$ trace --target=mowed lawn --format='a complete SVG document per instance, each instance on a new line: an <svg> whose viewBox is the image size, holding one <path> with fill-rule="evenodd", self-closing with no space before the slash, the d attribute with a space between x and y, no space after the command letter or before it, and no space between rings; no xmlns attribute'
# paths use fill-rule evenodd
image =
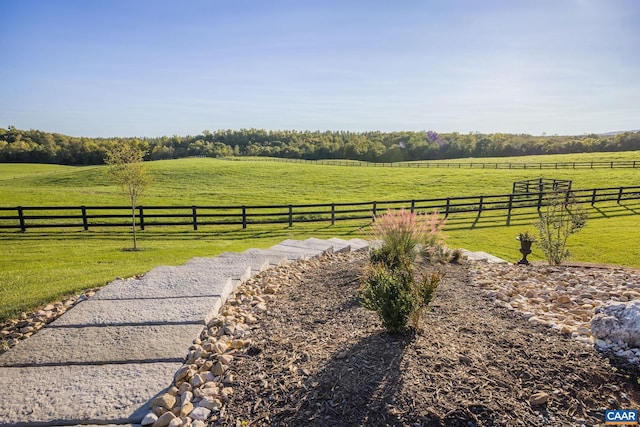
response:
<svg viewBox="0 0 640 427"><path fill-rule="evenodd" d="M378 201L393 200L500 194L510 194L513 181L543 177L573 180L574 189L640 185L640 169L519 170L352 167L271 162L228 161L211 159L182 159L147 163L154 182L141 203L148 205L254 205ZM197 231L184 227L150 227L139 233L139 245L144 250L135 253L124 250L132 245L130 235L124 228L83 230L79 228L17 231L0 229L0 319L7 318L65 295L105 284L117 277L126 277L145 272L158 265L179 265L194 256L213 256L225 251L241 251L250 247L268 247L286 238L329 237L367 237L367 220L335 224L320 223L262 226L249 226L245 231L239 226L218 227L204 226ZM0 206L35 206L126 205L127 200L109 180L107 169L101 166L75 167L50 165L0 164ZM628 202L620 207L614 203L598 204L589 210L590 219L586 228L568 241L575 260L640 267L640 202ZM489 252L511 261L519 260L517 234L526 229L534 231L536 211L514 213L508 226L503 212L488 212L481 215L451 215L446 228L449 246ZM637 152L463 160L478 162L548 162L640 160ZM533 260L543 259L543 254L534 246Z"/></svg>

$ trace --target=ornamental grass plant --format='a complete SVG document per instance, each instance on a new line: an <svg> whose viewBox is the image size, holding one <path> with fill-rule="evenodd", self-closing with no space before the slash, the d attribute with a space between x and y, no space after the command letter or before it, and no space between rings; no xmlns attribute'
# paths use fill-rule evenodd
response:
<svg viewBox="0 0 640 427"><path fill-rule="evenodd" d="M387 210L383 215L377 216L371 228L371 238L381 244L371 252L371 263L383 262L389 268L397 268L404 262L413 263L418 255L422 255L425 259L431 259L436 255L445 253L444 242L446 238L442 230L446 222L445 218L440 218L437 211L430 214L421 214L408 211L404 209L398 210Z"/></svg>

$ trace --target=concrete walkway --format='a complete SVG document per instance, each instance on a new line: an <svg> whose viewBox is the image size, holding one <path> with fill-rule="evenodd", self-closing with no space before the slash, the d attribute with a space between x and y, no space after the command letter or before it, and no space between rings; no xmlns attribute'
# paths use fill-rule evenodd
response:
<svg viewBox="0 0 640 427"><path fill-rule="evenodd" d="M181 366L189 347L207 322L216 316L223 303L235 287L259 271L294 260L316 257L327 251L357 250L369 247L365 240L309 239L304 241L286 240L266 250L250 249L243 253L224 253L214 258L195 258L179 267L157 267L139 279L116 280L103 288L88 300L77 305L39 332L0 356L0 426L130 425L139 423L149 410L149 403L170 385L175 372Z"/></svg>

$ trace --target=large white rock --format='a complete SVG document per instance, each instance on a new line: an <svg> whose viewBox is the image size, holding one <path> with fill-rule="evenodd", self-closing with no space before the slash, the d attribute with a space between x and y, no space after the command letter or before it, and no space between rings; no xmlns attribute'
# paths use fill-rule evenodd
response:
<svg viewBox="0 0 640 427"><path fill-rule="evenodd" d="M597 339L613 341L621 341L627 344L628 347L640 347L640 301L633 301L629 302L612 302L596 308L596 313L590 322L590 327L592 335Z"/></svg>

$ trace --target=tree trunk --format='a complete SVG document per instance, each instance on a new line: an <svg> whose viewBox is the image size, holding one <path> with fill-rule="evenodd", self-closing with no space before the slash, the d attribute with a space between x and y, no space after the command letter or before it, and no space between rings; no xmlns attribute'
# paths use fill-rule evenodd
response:
<svg viewBox="0 0 640 427"><path fill-rule="evenodd" d="M131 200L132 206L131 205L132 220L132 224L133 244L133 251L137 251L136 227L135 212L135 199L133 196Z"/></svg>

